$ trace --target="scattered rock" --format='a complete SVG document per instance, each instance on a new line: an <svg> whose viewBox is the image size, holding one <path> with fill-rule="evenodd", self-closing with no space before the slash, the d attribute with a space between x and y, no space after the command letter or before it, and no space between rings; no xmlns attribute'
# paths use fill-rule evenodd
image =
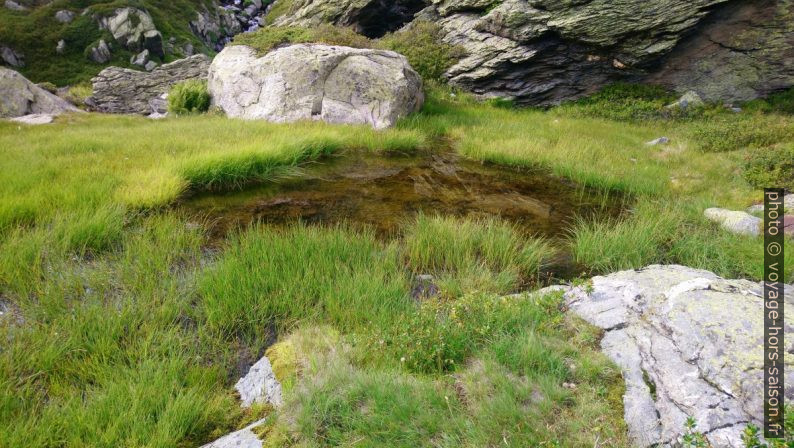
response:
<svg viewBox="0 0 794 448"><path fill-rule="evenodd" d="M5 63L11 66L16 68L20 68L25 66L23 54L19 53L11 48L6 46L0 46L0 56Z"/></svg>
<svg viewBox="0 0 794 448"><path fill-rule="evenodd" d="M435 278L431 275L418 275L414 280L414 284L411 295L415 300L423 300L437 297L440 293L440 289L436 283L435 285Z"/></svg>
<svg viewBox="0 0 794 448"><path fill-rule="evenodd" d="M152 61L149 61L144 65L144 69L148 72L150 72L154 70L158 65L156 62Z"/></svg>
<svg viewBox="0 0 794 448"><path fill-rule="evenodd" d="M269 360L266 355L250 368L249 372L234 385L240 396L242 406L248 408L255 403L269 403L276 407L281 405L283 401L281 384L276 378Z"/></svg>
<svg viewBox="0 0 794 448"><path fill-rule="evenodd" d="M690 107L697 107L701 106L705 104L701 97L694 91L688 91L680 97L677 101L665 107L669 109L673 109L677 108L681 110L685 110Z"/></svg>
<svg viewBox="0 0 794 448"><path fill-rule="evenodd" d="M4 5L7 9L15 11L26 11L29 9L28 8L12 0L5 0L5 1Z"/></svg>
<svg viewBox="0 0 794 448"><path fill-rule="evenodd" d="M149 61L149 50L145 49L143 51L131 57L130 62L133 65L137 65L142 67L146 65Z"/></svg>
<svg viewBox="0 0 794 448"><path fill-rule="evenodd" d="M168 93L165 93L157 97L153 98L149 101L150 110L152 111L152 114L167 114L168 108Z"/></svg>
<svg viewBox="0 0 794 448"><path fill-rule="evenodd" d="M56 12L55 17L56 20L61 23L69 23L73 21L76 15L75 13L69 10L60 10Z"/></svg>
<svg viewBox="0 0 794 448"><path fill-rule="evenodd" d="M784 210L794 212L794 194L789 194L784 196L784 201L783 199L784 206ZM756 204L748 208L747 211L749 213L763 213L765 209L763 203L759 204Z"/></svg>
<svg viewBox="0 0 794 448"><path fill-rule="evenodd" d="M572 312L606 331L601 344L603 352L620 367L626 384L624 399L625 416L632 445L640 447L674 444L681 435L686 419L693 416L699 429L714 447L740 447L742 430L749 422L761 427L763 415L762 399L763 367L763 305L761 284L743 280L726 280L710 272L681 266L656 266L634 271L625 271L593 278L591 288L570 287L565 294L566 303ZM794 291L786 291L786 306L794 306ZM785 390L787 399L794 399L794 389L789 381ZM786 318L785 331L793 331L794 318ZM786 352L794 351L794 343L787 341Z"/></svg>
<svg viewBox="0 0 794 448"><path fill-rule="evenodd" d="M736 234L753 236L757 236L761 234L762 219L741 211L734 211L718 208L709 208L704 211L704 216L708 219L721 225L724 229Z"/></svg>
<svg viewBox="0 0 794 448"><path fill-rule="evenodd" d="M30 114L19 117L11 118L11 122L12 121L29 125L35 125L48 124L54 122L54 116L50 114Z"/></svg>
<svg viewBox="0 0 794 448"><path fill-rule="evenodd" d="M154 112L148 115L147 114L147 118L154 120L158 120L166 118L168 115L169 114L165 113Z"/></svg>
<svg viewBox="0 0 794 448"><path fill-rule="evenodd" d="M252 430L265 422L265 419L261 419L242 429L224 436L217 440L208 444L202 446L201 448L262 448L262 442Z"/></svg>
<svg viewBox="0 0 794 448"><path fill-rule="evenodd" d="M96 46L90 49L89 58L92 61L99 64L104 64L110 61L112 56L110 48L106 42L102 38Z"/></svg>
<svg viewBox="0 0 794 448"><path fill-rule="evenodd" d="M664 136L653 140L646 143L646 145L650 146L654 146L662 144L668 144L670 140L669 139L669 138Z"/></svg>
<svg viewBox="0 0 794 448"><path fill-rule="evenodd" d="M213 10L202 10L197 13L197 18L190 22L190 27L194 34L198 37L209 47L219 51L231 40L231 37L242 32L242 27L239 21L236 19L233 11L220 7ZM192 44L190 48L192 52Z"/></svg>
<svg viewBox="0 0 794 448"><path fill-rule="evenodd" d="M299 44L280 48L258 58L254 50L245 46L229 46L212 61L209 77L209 90L215 106L220 107L228 116L249 119L263 119L275 122L291 122L311 119L340 124L368 124L377 129L389 128L400 118L419 110L423 102L422 81L404 56L388 51L313 44Z"/></svg>
<svg viewBox="0 0 794 448"><path fill-rule="evenodd" d="M115 67L109 67L102 70L93 80L93 95L86 100L86 104L99 111L110 113L131 113L148 115L152 112L150 101L168 93L173 84L190 79L205 79L211 60L205 55L199 54L157 67L150 72L145 72Z"/></svg>
<svg viewBox="0 0 794 448"><path fill-rule="evenodd" d="M157 30L151 17L147 12L133 7L117 8L111 15L99 18L100 29L108 30L122 47L135 52L148 49L153 56L164 57L161 33Z"/></svg>
<svg viewBox="0 0 794 448"><path fill-rule="evenodd" d="M66 50L66 44L65 40L62 39L58 41L56 48L56 53L59 54L63 54Z"/></svg>
<svg viewBox="0 0 794 448"><path fill-rule="evenodd" d="M75 112L80 111L66 101L34 84L14 70L0 67L0 117L18 117L33 114L45 114L56 115L66 112Z"/></svg>

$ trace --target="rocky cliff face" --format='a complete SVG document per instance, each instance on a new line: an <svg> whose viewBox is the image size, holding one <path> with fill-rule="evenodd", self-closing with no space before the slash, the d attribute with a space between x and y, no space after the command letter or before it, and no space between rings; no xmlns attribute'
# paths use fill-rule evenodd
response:
<svg viewBox="0 0 794 448"><path fill-rule="evenodd" d="M379 0L296 0L287 14L275 20L277 24L311 25L322 21L354 27L373 36L413 20L433 21L443 28L445 41L462 46L469 54L447 72L446 77L453 84L485 97L508 97L526 105L549 105L590 93L608 83L622 80L655 82L676 90L695 90L706 99L728 101L746 100L794 85L794 0L762 0L754 2L716 0L425 0L426 7L408 19L420 2L398 1L387 7ZM372 11L391 20L378 26L372 23ZM398 8L403 14L388 14Z"/></svg>

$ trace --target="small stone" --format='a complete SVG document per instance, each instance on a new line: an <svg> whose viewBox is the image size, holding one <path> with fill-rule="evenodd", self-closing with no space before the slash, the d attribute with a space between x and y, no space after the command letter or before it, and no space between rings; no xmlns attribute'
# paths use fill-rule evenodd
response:
<svg viewBox="0 0 794 448"><path fill-rule="evenodd" d="M29 9L28 8L12 0L5 0L4 6L8 9L15 11L26 11Z"/></svg>
<svg viewBox="0 0 794 448"><path fill-rule="evenodd" d="M62 39L58 41L56 48L56 53L59 54L63 54L66 50L66 44L65 40Z"/></svg>
<svg viewBox="0 0 794 448"><path fill-rule="evenodd" d="M440 289L435 283L433 275L418 275L415 279L411 294L412 298L419 300L432 298L438 296L440 293Z"/></svg>
<svg viewBox="0 0 794 448"><path fill-rule="evenodd" d="M152 61L148 61L144 66L145 70L148 72L150 72L155 69L158 65L156 62Z"/></svg>
<svg viewBox="0 0 794 448"><path fill-rule="evenodd" d="M664 136L653 140L646 143L646 145L650 146L654 146L658 145L667 144L670 142L669 138Z"/></svg>
<svg viewBox="0 0 794 448"><path fill-rule="evenodd" d="M149 50L145 49L138 54L131 57L130 62L132 65L145 66L149 61Z"/></svg>
<svg viewBox="0 0 794 448"><path fill-rule="evenodd" d="M12 118L11 121L28 125L39 125L52 123L54 120L54 116L50 114L30 114L24 116Z"/></svg>
<svg viewBox="0 0 794 448"><path fill-rule="evenodd" d="M668 109L678 108L685 111L688 107L698 107L704 105L704 102L700 96L694 91L687 91L675 102L667 106Z"/></svg>
<svg viewBox="0 0 794 448"><path fill-rule="evenodd" d="M91 48L89 58L94 62L100 64L105 64L111 60L111 52L109 47L105 40L100 40L97 46Z"/></svg>
<svg viewBox="0 0 794 448"><path fill-rule="evenodd" d="M0 56L5 63L13 67L20 68L25 66L24 59L22 55L16 51L11 48L3 45L0 49Z"/></svg>
<svg viewBox="0 0 794 448"><path fill-rule="evenodd" d="M76 15L74 12L67 10L60 10L55 14L55 18L58 22L63 23L69 23L73 21Z"/></svg>
<svg viewBox="0 0 794 448"><path fill-rule="evenodd" d="M756 236L760 235L761 231L762 220L745 212L739 211L734 211L718 208L709 208L704 211L704 216L708 219L721 225L721 227L730 232L736 234L752 236Z"/></svg>

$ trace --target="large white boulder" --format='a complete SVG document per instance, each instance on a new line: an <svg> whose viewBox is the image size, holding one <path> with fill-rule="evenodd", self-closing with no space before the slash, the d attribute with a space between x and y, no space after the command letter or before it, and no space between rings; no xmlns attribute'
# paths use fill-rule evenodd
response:
<svg viewBox="0 0 794 448"><path fill-rule="evenodd" d="M298 44L277 49L259 58L253 48L245 46L229 46L216 56L211 65L209 75L209 89L214 105L222 109L228 116L249 119L260 119L276 122L293 122L301 120L318 120L339 124L368 124L377 129L389 128L399 119L419 110L424 101L421 77L412 69L405 57L395 52L313 44Z"/></svg>

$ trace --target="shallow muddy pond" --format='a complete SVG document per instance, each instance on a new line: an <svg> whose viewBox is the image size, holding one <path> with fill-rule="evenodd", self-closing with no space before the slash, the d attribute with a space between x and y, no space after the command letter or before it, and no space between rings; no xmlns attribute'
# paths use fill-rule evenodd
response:
<svg viewBox="0 0 794 448"><path fill-rule="evenodd" d="M213 237L221 238L231 230L259 222L280 225L297 222L328 224L345 223L373 227L379 236L386 238L397 234L402 224L418 213L463 216L499 216L514 223L525 232L555 239L565 238L575 217L604 218L619 215L623 201L618 197L607 198L568 181L537 170L514 169L474 162L449 153L416 155L351 153L320 160L301 167L295 175L242 191L219 194L203 194L187 200L182 206L185 211L211 219Z"/></svg>

